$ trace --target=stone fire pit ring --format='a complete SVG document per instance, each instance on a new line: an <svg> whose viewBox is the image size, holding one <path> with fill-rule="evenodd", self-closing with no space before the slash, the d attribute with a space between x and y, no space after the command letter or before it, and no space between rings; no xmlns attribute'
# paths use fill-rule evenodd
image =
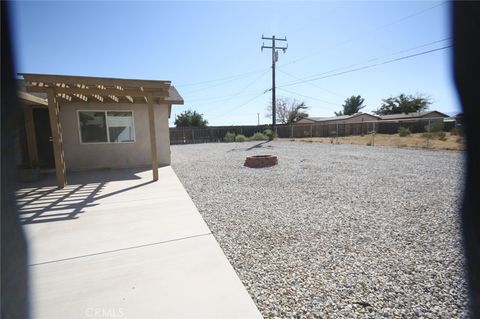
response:
<svg viewBox="0 0 480 319"><path fill-rule="evenodd" d="M244 166L246 166L252 168L260 168L273 166L278 164L278 161L277 156L271 155L256 155L252 156L248 156L245 161Z"/></svg>

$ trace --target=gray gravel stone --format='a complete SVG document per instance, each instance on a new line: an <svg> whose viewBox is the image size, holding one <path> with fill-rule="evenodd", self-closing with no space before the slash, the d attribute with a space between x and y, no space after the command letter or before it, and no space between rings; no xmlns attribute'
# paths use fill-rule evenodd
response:
<svg viewBox="0 0 480 319"><path fill-rule="evenodd" d="M265 143L256 142L204 144L172 146L172 166L187 190L261 312L266 318L464 318L469 317L458 214L461 196L464 157L462 152L418 150L365 146L276 141ZM242 166L246 155L272 154L278 156L279 164L271 168L253 169Z"/></svg>

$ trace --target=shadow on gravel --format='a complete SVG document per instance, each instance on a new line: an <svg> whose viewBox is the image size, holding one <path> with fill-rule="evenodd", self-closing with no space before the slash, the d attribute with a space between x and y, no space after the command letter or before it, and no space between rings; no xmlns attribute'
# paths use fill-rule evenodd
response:
<svg viewBox="0 0 480 319"><path fill-rule="evenodd" d="M259 148L273 148L273 146L271 145L264 146L264 145L269 143L272 141L265 141L261 142L248 148L242 148L232 149L227 152L240 151L248 151Z"/></svg>
<svg viewBox="0 0 480 319"><path fill-rule="evenodd" d="M256 148L262 148L265 146L263 145L271 142L269 141L266 141L262 142L251 147L246 149L248 151L249 151ZM272 148L272 147L273 146L269 145L265 147Z"/></svg>

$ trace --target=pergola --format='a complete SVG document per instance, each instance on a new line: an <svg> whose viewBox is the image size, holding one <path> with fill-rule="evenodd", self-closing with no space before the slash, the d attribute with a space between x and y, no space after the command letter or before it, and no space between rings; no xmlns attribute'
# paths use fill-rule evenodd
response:
<svg viewBox="0 0 480 319"><path fill-rule="evenodd" d="M183 104L183 100L169 81L146 80L111 78L76 76L53 75L20 73L24 80L26 92L33 93L46 93L51 128L57 183L61 189L67 184L63 146L62 131L59 115L60 110L59 104L67 106L72 103L113 103L145 104L148 108L148 115L151 155L151 162L154 181L158 180L158 170L154 104L168 104L170 113L172 104ZM27 127L27 141L29 132Z"/></svg>

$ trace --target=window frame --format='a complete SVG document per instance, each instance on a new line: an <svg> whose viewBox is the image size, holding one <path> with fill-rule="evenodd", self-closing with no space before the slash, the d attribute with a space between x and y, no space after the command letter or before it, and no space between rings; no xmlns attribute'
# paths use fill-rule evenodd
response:
<svg viewBox="0 0 480 319"><path fill-rule="evenodd" d="M77 124L79 139L80 144L131 144L136 143L136 135L134 115L134 110L123 110L119 109L107 110L100 110L94 109L90 110L86 109L81 109L76 110L77 116ZM80 116L80 112L101 112L105 113L105 124L107 136L107 142L83 142L82 139L81 129ZM133 141L123 142L110 142L110 135L107 117L108 117L108 112L130 112L132 115L132 126L134 134L134 138Z"/></svg>

